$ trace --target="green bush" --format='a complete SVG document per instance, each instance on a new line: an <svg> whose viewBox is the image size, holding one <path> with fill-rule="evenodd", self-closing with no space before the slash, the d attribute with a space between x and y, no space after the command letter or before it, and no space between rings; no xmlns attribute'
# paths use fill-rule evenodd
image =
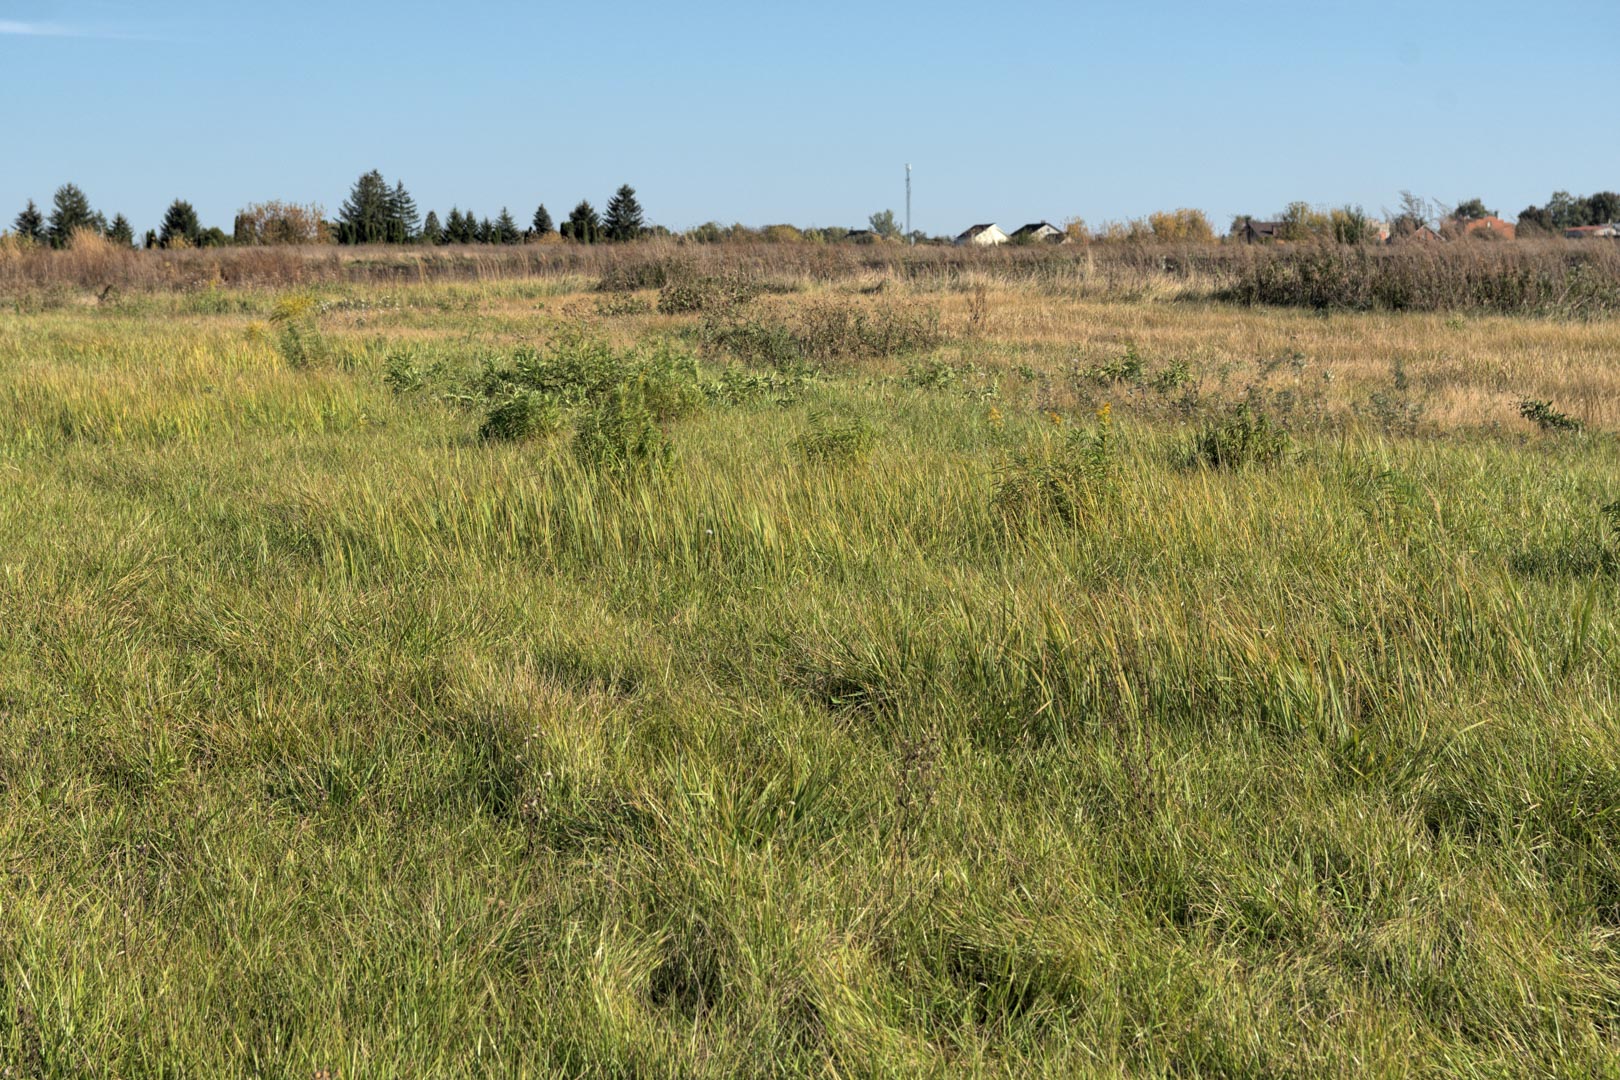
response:
<svg viewBox="0 0 1620 1080"><path fill-rule="evenodd" d="M1224 418L1209 423L1197 435L1192 456L1192 462L1214 468L1233 469L1252 464L1267 465L1280 461L1291 444L1290 434L1263 414L1257 413L1245 402L1237 406Z"/></svg>
<svg viewBox="0 0 1620 1080"><path fill-rule="evenodd" d="M791 370L801 366L805 358L797 339L786 324L756 317L743 319L729 313L707 316L697 332L704 349L726 352L746 363Z"/></svg>
<svg viewBox="0 0 1620 1080"><path fill-rule="evenodd" d="M487 440L514 441L553 433L561 427L562 410L555 400L537 392L514 389L491 403L485 420L480 429L480 436Z"/></svg>
<svg viewBox="0 0 1620 1080"><path fill-rule="evenodd" d="M645 396L645 383L628 383L616 387L581 416L576 428L573 452L582 464L607 471L620 472L663 465L671 458L673 449L659 423L656 410Z"/></svg>
<svg viewBox="0 0 1620 1080"><path fill-rule="evenodd" d="M318 326L319 302L307 293L281 297L276 303L270 319L278 328L276 343L278 351L289 368L302 369L323 363L331 357L330 348Z"/></svg>
<svg viewBox="0 0 1620 1080"><path fill-rule="evenodd" d="M1097 425L1091 430L1072 429L1064 435L1046 434L1016 454L996 472L992 507L1005 521L1024 523L1054 521L1069 525L1081 525L1095 516L1117 490L1114 441L1110 406L1106 403L1096 411Z"/></svg>
<svg viewBox="0 0 1620 1080"><path fill-rule="evenodd" d="M1541 431L1546 432L1560 431L1577 432L1583 429L1583 423L1577 419L1554 408L1550 401L1526 399L1519 402L1518 410L1521 417L1536 424Z"/></svg>
<svg viewBox="0 0 1620 1080"><path fill-rule="evenodd" d="M810 429L794 440L793 446L805 460L811 462L857 462L866 459L875 441L875 433L871 425L862 417L835 418L823 413L813 413L810 418Z"/></svg>
<svg viewBox="0 0 1620 1080"><path fill-rule="evenodd" d="M521 439L558 430L571 413L589 414L611 399L621 399L617 409L626 409L623 399L627 393L659 424L693 412L707 399L706 389L699 378L696 359L667 341L623 351L577 330L569 330L547 349L521 349L505 362L486 363L474 400L484 405L487 414L479 433L486 439Z"/></svg>

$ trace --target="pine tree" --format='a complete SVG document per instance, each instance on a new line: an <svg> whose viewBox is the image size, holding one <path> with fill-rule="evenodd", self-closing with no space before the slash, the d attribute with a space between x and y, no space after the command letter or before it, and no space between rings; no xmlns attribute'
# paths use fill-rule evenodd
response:
<svg viewBox="0 0 1620 1080"><path fill-rule="evenodd" d="M421 235L422 242L429 245L436 245L443 242L443 230L435 212L430 210L426 216L423 225Z"/></svg>
<svg viewBox="0 0 1620 1080"><path fill-rule="evenodd" d="M619 241L635 240L640 235L645 226L643 211L637 200L635 191L629 184L621 186L608 203L603 224L603 231L608 240Z"/></svg>
<svg viewBox="0 0 1620 1080"><path fill-rule="evenodd" d="M389 241L396 243L412 243L418 238L420 231L420 218L416 204L405 188L402 181L397 181L389 196L388 204L389 218Z"/></svg>
<svg viewBox="0 0 1620 1080"><path fill-rule="evenodd" d="M478 243L485 244L495 243L496 238L494 224L486 217L480 221L476 228L475 238Z"/></svg>
<svg viewBox="0 0 1620 1080"><path fill-rule="evenodd" d="M185 246L198 246L202 232L196 211L190 203L177 198L165 212L158 235L158 245L166 249L176 245L177 239L183 241Z"/></svg>
<svg viewBox="0 0 1620 1080"><path fill-rule="evenodd" d="M517 244L521 239L521 234L507 207L503 207L494 225L493 241L502 244Z"/></svg>
<svg viewBox="0 0 1620 1080"><path fill-rule="evenodd" d="M47 234L50 245L56 248L66 247L76 230L95 227L95 215L84 192L75 185L69 183L62 186L55 193Z"/></svg>
<svg viewBox="0 0 1620 1080"><path fill-rule="evenodd" d="M531 235L538 236L543 236L550 233L555 229L551 216L542 202L537 209L532 220Z"/></svg>
<svg viewBox="0 0 1620 1080"><path fill-rule="evenodd" d="M142 246L147 250L151 250L157 247L158 239L156 231L149 229L144 235Z"/></svg>
<svg viewBox="0 0 1620 1080"><path fill-rule="evenodd" d="M601 224L596 212L587 200L582 200L574 209L562 227L562 235L583 243L594 243L600 238Z"/></svg>
<svg viewBox="0 0 1620 1080"><path fill-rule="evenodd" d="M122 213L117 213L106 234L108 239L119 246L126 247L132 246L134 238L131 224Z"/></svg>
<svg viewBox="0 0 1620 1080"><path fill-rule="evenodd" d="M44 242L46 238L44 219L34 201L30 199L23 211L18 214L14 221L14 230L19 237L34 242Z"/></svg>
<svg viewBox="0 0 1620 1080"><path fill-rule="evenodd" d="M353 185L350 195L340 208L338 241L345 244L385 243L389 240L393 196L379 170L373 170L362 175Z"/></svg>
<svg viewBox="0 0 1620 1080"><path fill-rule="evenodd" d="M447 244L457 244L462 243L463 219L460 210L453 206L446 219L442 241Z"/></svg>

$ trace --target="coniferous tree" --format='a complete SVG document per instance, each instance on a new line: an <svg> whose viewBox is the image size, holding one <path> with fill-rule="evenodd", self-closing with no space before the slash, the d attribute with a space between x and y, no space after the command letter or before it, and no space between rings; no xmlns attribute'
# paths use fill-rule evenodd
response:
<svg viewBox="0 0 1620 1080"><path fill-rule="evenodd" d="M353 185L350 195L340 207L338 241L343 244L385 243L390 239L393 196L379 170L373 170L362 175Z"/></svg>
<svg viewBox="0 0 1620 1080"><path fill-rule="evenodd" d="M600 219L588 200L582 200L574 209L561 229L563 236L584 243L594 243L600 238L601 226Z"/></svg>
<svg viewBox="0 0 1620 1080"><path fill-rule="evenodd" d="M159 247L168 248L176 245L177 238L189 246L198 246L202 233L197 213L191 203L177 198L166 211L162 220L158 236Z"/></svg>
<svg viewBox="0 0 1620 1080"><path fill-rule="evenodd" d="M14 220L14 230L19 237L34 242L44 242L46 238L44 218L34 201L30 199L25 207Z"/></svg>
<svg viewBox="0 0 1620 1080"><path fill-rule="evenodd" d="M436 245L443 242L443 229L435 212L430 210L424 221L421 233L422 242L429 245Z"/></svg>
<svg viewBox="0 0 1620 1080"><path fill-rule="evenodd" d="M86 228L94 228L96 217L84 192L75 185L70 183L62 186L55 193L47 233L51 247L60 248L67 246L74 232Z"/></svg>
<svg viewBox="0 0 1620 1080"><path fill-rule="evenodd" d="M462 214L458 208L453 206L446 219L443 236L443 242L447 244L458 244L463 242L462 235L464 226Z"/></svg>
<svg viewBox="0 0 1620 1080"><path fill-rule="evenodd" d="M485 244L495 243L496 237L495 228L492 222L486 217L479 222L476 228L475 238L478 243Z"/></svg>
<svg viewBox="0 0 1620 1080"><path fill-rule="evenodd" d="M402 181L397 181L389 196L389 222L390 242L399 243L412 243L420 236L420 220L417 206L405 188Z"/></svg>
<svg viewBox="0 0 1620 1080"><path fill-rule="evenodd" d="M517 244L521 239L521 234L507 207L503 207L494 225L492 237L493 242L504 244Z"/></svg>
<svg viewBox="0 0 1620 1080"><path fill-rule="evenodd" d="M633 188L627 184L623 184L608 203L603 223L603 232L607 239L615 241L629 241L639 237L645 226L644 216Z"/></svg>
<svg viewBox="0 0 1620 1080"><path fill-rule="evenodd" d="M555 229L551 216L542 202L537 209L532 220L531 235L542 236L550 233Z"/></svg>
<svg viewBox="0 0 1620 1080"><path fill-rule="evenodd" d="M147 250L151 250L157 247L158 243L157 231L149 229L144 235L142 246Z"/></svg>
<svg viewBox="0 0 1620 1080"><path fill-rule="evenodd" d="M134 238L131 224L122 213L117 213L106 234L108 239L119 246L126 247L132 246Z"/></svg>

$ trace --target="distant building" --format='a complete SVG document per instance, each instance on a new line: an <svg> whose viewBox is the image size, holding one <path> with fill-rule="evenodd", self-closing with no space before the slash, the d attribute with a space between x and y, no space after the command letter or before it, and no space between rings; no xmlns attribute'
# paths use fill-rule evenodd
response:
<svg viewBox="0 0 1620 1080"><path fill-rule="evenodd" d="M1040 242L1061 242L1065 236L1062 230L1044 221L1024 225L1013 233L1011 239L1017 241Z"/></svg>
<svg viewBox="0 0 1620 1080"><path fill-rule="evenodd" d="M1620 225L1612 224L1571 227L1564 231L1564 237L1571 239L1604 238L1620 238Z"/></svg>
<svg viewBox="0 0 1620 1080"><path fill-rule="evenodd" d="M1259 221L1252 219L1246 219L1238 234L1242 241L1249 244L1275 241L1281 237L1284 229L1284 223L1277 221Z"/></svg>
<svg viewBox="0 0 1620 1080"><path fill-rule="evenodd" d="M1008 243L1009 237L993 223L975 225L956 237L955 244L960 245L993 246Z"/></svg>
<svg viewBox="0 0 1620 1080"><path fill-rule="evenodd" d="M1456 221L1455 227L1464 236L1477 237L1486 236L1512 241L1516 236L1516 226L1495 215Z"/></svg>

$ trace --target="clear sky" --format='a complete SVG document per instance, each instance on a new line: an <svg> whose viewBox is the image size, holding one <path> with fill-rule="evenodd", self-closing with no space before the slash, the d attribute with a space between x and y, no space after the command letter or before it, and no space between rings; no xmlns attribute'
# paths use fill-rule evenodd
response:
<svg viewBox="0 0 1620 1080"><path fill-rule="evenodd" d="M1291 200L1390 208L1403 188L1450 203L1477 195L1508 217L1557 190L1620 190L1620 143L1613 112L1620 95L1620 0L1292 0L1010 0L997 4L933 0L428 4L408 1L0 0L0 222L70 179L86 190L96 208L152 228L171 199L184 196L224 229L243 203L274 198L320 202L333 214L357 174L372 167L405 182L423 211L459 205L492 217L505 204L525 223L540 200L560 219L583 196L600 206L620 182L634 184L651 220L679 229L705 220L851 225L888 206L903 214L905 163L915 165L914 226L949 234L981 220L1007 224L1080 216L1093 224L1179 206L1202 207L1222 229L1233 213L1271 214Z"/></svg>

